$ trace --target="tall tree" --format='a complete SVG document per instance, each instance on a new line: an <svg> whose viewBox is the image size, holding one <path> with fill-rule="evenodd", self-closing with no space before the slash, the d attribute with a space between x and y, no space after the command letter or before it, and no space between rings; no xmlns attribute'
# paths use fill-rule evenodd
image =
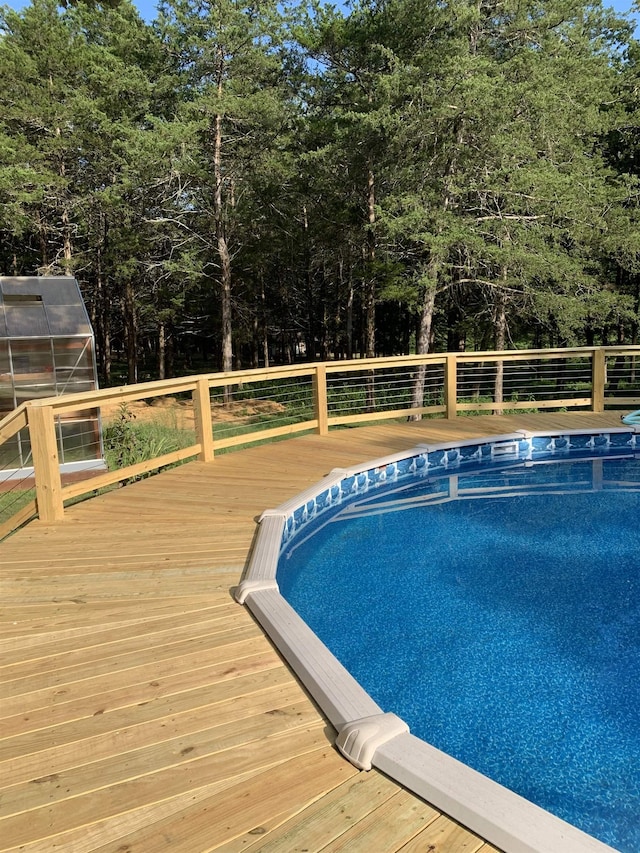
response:
<svg viewBox="0 0 640 853"><path fill-rule="evenodd" d="M233 368L233 263L242 245L242 223L251 219L251 180L262 170L284 124L281 61L277 50L279 17L276 2L237 4L231 0L164 0L160 6L158 26L178 87L182 103L176 119L183 129L180 169L185 177L182 219L187 233L197 234L200 262L199 273L206 281L214 283L218 291L222 369L226 371Z"/></svg>
<svg viewBox="0 0 640 853"><path fill-rule="evenodd" d="M75 236L74 201L70 186L74 179L77 163L78 132L76 118L78 106L84 95L82 62L74 38L60 17L55 0L35 0L22 13L16 13L5 7L0 11L0 27L3 34L0 40L0 132L5 141L3 193L8 206L6 211L16 223L14 232L24 240L28 232L38 253L37 267L43 272L71 273L73 266L73 241ZM14 228L11 222L5 222L5 227Z"/></svg>
<svg viewBox="0 0 640 853"><path fill-rule="evenodd" d="M356 6L347 18L332 7L317 9L304 34L305 46L319 67L312 93L312 108L308 118L316 127L313 163L321 166L327 176L333 175L334 186L329 188L345 211L353 211L357 218L353 222L359 233L360 260L358 273L361 283L360 298L363 311L363 355L373 357L376 353L376 304L381 293L393 277L393 268L388 266L386 254L379 244L378 227L379 204L387 189L387 177L390 164L387 145L395 130L396 122L392 108L397 81L384 27L386 22L377 4L364 3Z"/></svg>
<svg viewBox="0 0 640 853"><path fill-rule="evenodd" d="M396 180L383 205L382 221L398 244L421 292L418 351L427 351L437 291L462 287L478 293L494 332L493 345L501 349L507 344L510 315L541 318L560 290L576 311L583 292L597 282L596 237L603 230L605 213L615 197L610 193L610 177L597 143L606 125L605 105L613 98L612 50L627 34L626 26L594 4L555 2L500 2L480 0L435 6L423 32L423 44L405 35L412 30L406 25L390 48L406 72L402 98L395 107L404 117L390 143L399 164ZM392 1L382 11L408 22L413 3ZM420 406L423 376L418 374L413 405ZM501 399L501 376L497 372L495 394ZM573 107L567 116L567 98Z"/></svg>
<svg viewBox="0 0 640 853"><path fill-rule="evenodd" d="M109 381L112 330L124 337L129 381L136 381L138 374L138 330L143 303L147 315L163 308L155 305L153 262L158 240L149 222L157 198L156 185L162 184L163 148L164 139L157 115L162 107L160 68L160 45L151 28L144 23L131 2L125 0L115 6L79 3L64 14L64 22L82 51L85 97L76 118L82 137L76 193L80 210L79 218L84 239L78 265L78 275L90 301L97 333L99 366L104 381ZM114 316L113 305L120 309Z"/></svg>

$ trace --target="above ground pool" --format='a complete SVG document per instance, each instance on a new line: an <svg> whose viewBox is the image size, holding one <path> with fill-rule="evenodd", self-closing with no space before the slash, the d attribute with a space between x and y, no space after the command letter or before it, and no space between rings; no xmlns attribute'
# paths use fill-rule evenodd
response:
<svg viewBox="0 0 640 853"><path fill-rule="evenodd" d="M315 488L264 516L266 540L257 551L240 596L251 607L339 731L338 746L359 767L377 766L504 850L563 852L614 849L627 853L640 851L640 535L640 436L633 430L613 430L606 434L516 435L452 446L427 446L350 471L336 471Z"/></svg>

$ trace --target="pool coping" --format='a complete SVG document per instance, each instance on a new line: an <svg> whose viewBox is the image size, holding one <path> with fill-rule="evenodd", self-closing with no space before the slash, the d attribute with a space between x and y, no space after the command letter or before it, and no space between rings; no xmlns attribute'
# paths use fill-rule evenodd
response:
<svg viewBox="0 0 640 853"><path fill-rule="evenodd" d="M629 455L640 456L640 427L634 425L595 430L516 431L508 434L422 445L348 468L337 468L312 486L277 507L262 513L246 573L234 594L238 603L246 605L339 734L335 745L359 770L377 769L507 853L612 853L612 848L411 734L406 723L393 713L385 713L322 642L279 592L276 574L280 549L326 508L380 481L387 481L415 467L459 473L469 463L497 458L518 461L569 458L573 449L609 450L612 444L622 448L623 436L630 436Z"/></svg>

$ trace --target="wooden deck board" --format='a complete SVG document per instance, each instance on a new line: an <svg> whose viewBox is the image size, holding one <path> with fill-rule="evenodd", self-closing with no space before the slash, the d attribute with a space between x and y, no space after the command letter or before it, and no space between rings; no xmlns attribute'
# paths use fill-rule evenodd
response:
<svg viewBox="0 0 640 853"><path fill-rule="evenodd" d="M377 773L360 774L332 749L333 732L245 609L233 603L229 590L238 583L249 556L259 513L293 496L331 470L428 442L510 432L514 430L618 426L618 415L575 414L471 418L373 426L334 432L324 439L313 435L218 456L213 464L192 463L68 508L64 522L47 526L35 521L1 544L0 683L0 851L28 853L161 853L337 851L496 853L493 847Z"/></svg>
<svg viewBox="0 0 640 853"><path fill-rule="evenodd" d="M240 659L234 657L232 667L229 662L188 671L174 677L148 683L134 684L119 689L79 698L66 702L42 707L5 718L2 725L4 739L0 743L1 761L14 753L22 756L22 764L29 756L24 751L27 741L17 750L13 749L14 740L18 744L18 736L37 733L38 739L45 739L41 750L61 741L50 739L55 726L69 725L78 721L87 721L91 737L101 733L95 718L105 716L105 726L119 727L131 724L131 716L137 726L164 713L164 709L170 707L172 712L206 705L221 704L229 700L237 702L239 696L258 694L264 690L277 689L288 682L287 670L275 652L261 653ZM3 767L3 781L8 782L7 770ZM11 771L16 772L19 763L14 761ZM24 774L38 775L33 768ZM10 747L3 742L10 737ZM37 738L31 737L31 745Z"/></svg>
<svg viewBox="0 0 640 853"><path fill-rule="evenodd" d="M230 600L223 605L168 617L136 621L128 625L120 625L99 630L80 638L59 638L55 646L45 643L28 648L24 647L3 655L0 665L0 676L2 680L9 679L13 673L27 674L47 669L59 669L72 665L77 658L87 662L91 653L96 660L105 657L112 657L119 648L132 652L136 643L143 646L150 644L160 644L169 639L174 642L182 636L190 636L199 630L214 633L225 630L234 619L236 608Z"/></svg>
<svg viewBox="0 0 640 853"><path fill-rule="evenodd" d="M312 804L300 815L295 816L271 832L268 841L259 837L242 836L224 845L220 853L238 853L242 851L266 853L278 853L285 850L297 853L307 850L319 850L332 843L359 822L381 807L399 791L398 786L378 772L360 773ZM436 810L424 814L432 814L434 818L439 815Z"/></svg>
<svg viewBox="0 0 640 853"><path fill-rule="evenodd" d="M188 807L160 821L149 829L145 827L134 835L122 839L120 844L97 848L102 853L117 853L123 844L140 853L155 853L166 845L174 853L192 853L196 850L217 850L229 840L248 835L261 838L268 836L270 828L278 825L303 809L342 781L355 775L354 768L344 768L344 762L326 745L307 756L298 756L266 770L221 791L192 807ZM309 759L313 759L314 773L308 773Z"/></svg>
<svg viewBox="0 0 640 853"><path fill-rule="evenodd" d="M184 695L146 704L141 713L132 705L109 712L100 708L90 717L70 720L11 738L10 745L1 752L3 784L31 779L36 770L34 754L60 767L74 767L78 760L78 743L92 763L108 761L113 753L119 754L152 747L185 736L192 736L260 714L265 714L265 730L272 722L268 717L275 719L291 717L295 712L284 708L294 708L300 696L284 677L270 672L268 678L263 678L263 690L259 689L256 679L242 680L239 685L225 685L228 691L220 691L217 684ZM234 731L227 733L220 730L213 733L218 740L236 735ZM294 709L298 720L302 720L308 708ZM233 687L250 690L247 694L236 694ZM3 798L0 810L7 804Z"/></svg>
<svg viewBox="0 0 640 853"><path fill-rule="evenodd" d="M209 648L204 655L200 650L189 649L189 653L156 660L152 668L146 662L117 671L111 670L98 676L90 672L88 677L69 682L62 679L52 685L36 680L33 684L35 689L26 691L19 685L13 689L11 683L3 687L2 716L62 703L75 702L87 696L110 696L123 690L131 690L136 684L147 684L155 691L160 691L164 685L170 685L177 679L210 677L217 667L224 667L223 672L235 673L239 665L239 661L247 656L270 651L271 647L255 630L255 626L250 626L250 633L245 636L246 627L241 624L240 629L227 643Z"/></svg>

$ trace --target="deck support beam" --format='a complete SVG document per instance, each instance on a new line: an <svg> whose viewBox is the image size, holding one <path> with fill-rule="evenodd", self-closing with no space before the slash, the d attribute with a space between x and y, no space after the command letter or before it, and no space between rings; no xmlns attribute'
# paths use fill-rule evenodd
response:
<svg viewBox="0 0 640 853"><path fill-rule="evenodd" d="M328 435L328 412L327 389L327 373L325 364L317 364L313 376L313 392L315 415L317 422L317 433L322 436Z"/></svg>
<svg viewBox="0 0 640 853"><path fill-rule="evenodd" d="M604 349L598 348L593 351L592 364L592 411L595 413L604 413L604 402L605 388L607 380L606 375L606 357Z"/></svg>
<svg viewBox="0 0 640 853"><path fill-rule="evenodd" d="M52 406L28 406L28 420L36 487L36 501L39 520L45 523L54 523L62 521L64 516L64 509L55 424Z"/></svg>
<svg viewBox="0 0 640 853"><path fill-rule="evenodd" d="M447 418L455 418L457 413L457 360L456 353L450 353L446 354L444 385L444 393Z"/></svg>
<svg viewBox="0 0 640 853"><path fill-rule="evenodd" d="M209 462L214 461L213 427L212 422L209 383L206 378L199 378L193 391L192 395L194 410L196 439L201 449L198 457L200 461Z"/></svg>

